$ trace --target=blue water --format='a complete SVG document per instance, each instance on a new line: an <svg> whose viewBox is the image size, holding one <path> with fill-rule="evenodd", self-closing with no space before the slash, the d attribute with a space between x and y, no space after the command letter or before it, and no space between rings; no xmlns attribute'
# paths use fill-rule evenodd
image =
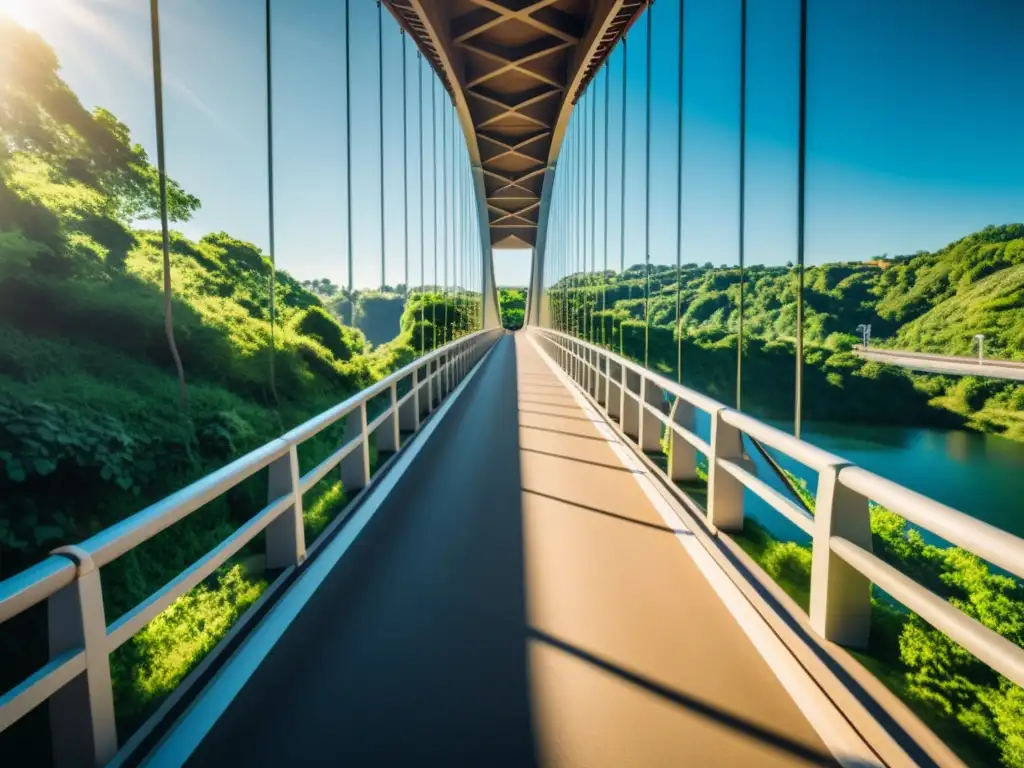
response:
<svg viewBox="0 0 1024 768"><path fill-rule="evenodd" d="M967 431L830 423L804 423L802 436L805 440L869 470L956 509L1024 538L1024 443L997 436ZM796 540L807 540L803 534L774 510L748 492L746 499L746 512L778 536ZM816 485L815 473L775 451L770 451L781 466L807 480L812 491ZM747 450L760 478L780 489L781 485L761 455L752 446ZM698 432L708 440L709 424L706 416L698 421ZM792 429L792 424L774 424L780 429Z"/></svg>

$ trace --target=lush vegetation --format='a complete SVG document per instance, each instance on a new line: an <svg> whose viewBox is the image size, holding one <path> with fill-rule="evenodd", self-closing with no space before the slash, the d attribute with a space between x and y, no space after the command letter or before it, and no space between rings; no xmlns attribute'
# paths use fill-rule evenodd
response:
<svg viewBox="0 0 1024 768"><path fill-rule="evenodd" d="M1001 764L1010 768L1024 767L1024 690L998 674L939 631L877 591L873 598L872 634L868 651L857 654L861 661L899 695L970 764L981 766ZM929 545L918 531L888 509L872 504L870 513L874 553L972 617L1018 645L1024 644L1024 587L1014 579L994 572L984 561L960 548ZM779 541L753 520L747 520L737 541L805 611L809 605L811 545ZM800 478L788 476L809 510L814 513L814 498Z"/></svg>
<svg viewBox="0 0 1024 768"><path fill-rule="evenodd" d="M520 288L499 288L499 300L503 327L509 330L517 330L523 327L525 318L526 300L526 289Z"/></svg>
<svg viewBox="0 0 1024 768"><path fill-rule="evenodd" d="M803 418L809 420L968 427L1024 441L1024 386L999 380L922 374L863 360L853 352L858 324L871 324L875 343L896 348L968 355L974 334L984 332L990 357L1024 360L1024 224L985 228L934 253L810 267L804 271L804 371ZM650 366L676 377L680 358L683 382L732 405L736 400L741 279L740 269L687 263L677 272L675 267L650 265L649 301L644 301L648 270L641 264L622 272L567 277L551 290L552 316L596 340L643 361L646 346ZM743 371L742 403L745 410L767 419L792 420L798 277L793 268L754 266L747 266L742 275ZM756 386L763 381L777 382L777 387Z"/></svg>
<svg viewBox="0 0 1024 768"><path fill-rule="evenodd" d="M275 267L260 248L221 232L193 241L172 230L165 264L162 234L143 225L159 216L159 174L125 125L104 109L86 110L60 77L56 55L40 37L0 19L0 579L16 573L59 545L80 541L268 441L433 347L469 330L476 317L473 299L423 291L407 296L406 288L359 294L344 324L322 283L303 285ZM129 729L179 682L264 588L259 544L255 542L230 565L180 600L113 656L113 670L119 720ZM261 473L103 570L108 622L124 613L223 539L265 504L265 474ZM0 690L7 690L40 665L46 642L42 623L19 631L0 631ZM307 534L319 533L343 503L344 489L325 481L306 497ZM168 179L169 220L187 221L202 203ZM304 445L299 459L307 469L337 446L338 431L330 431Z"/></svg>

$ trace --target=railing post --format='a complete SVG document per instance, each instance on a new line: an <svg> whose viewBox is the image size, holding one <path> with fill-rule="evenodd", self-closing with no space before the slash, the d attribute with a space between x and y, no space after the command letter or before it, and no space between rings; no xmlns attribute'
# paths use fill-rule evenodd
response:
<svg viewBox="0 0 1024 768"><path fill-rule="evenodd" d="M696 479L697 450L674 430L670 430L669 476L672 481L686 481ZM687 430L692 433L695 427L695 409L693 405L678 396L674 401L670 415L673 423Z"/></svg>
<svg viewBox="0 0 1024 768"><path fill-rule="evenodd" d="M109 660L107 631L100 574L88 553L75 545L53 551L76 561L77 568L76 580L48 598L48 629L50 658L54 659L70 651L84 649L86 669L49 698L50 725L54 766L58 768L69 766L95 766L107 764L117 752L117 738Z"/></svg>
<svg viewBox="0 0 1024 768"><path fill-rule="evenodd" d="M396 453L401 445L400 436L397 401L397 382L391 384L389 391L390 403L389 407L390 413L378 428L375 437L378 451Z"/></svg>
<svg viewBox="0 0 1024 768"><path fill-rule="evenodd" d="M658 453L662 451L661 441L663 424L656 414L652 413L646 405L655 407L661 412L664 400L663 390L645 377L641 377L640 418L640 431L638 443L641 451L649 453Z"/></svg>
<svg viewBox="0 0 1024 768"><path fill-rule="evenodd" d="M641 387L639 374L624 366L622 366L623 377L620 401L620 408L621 426L624 433L635 441L639 441L640 429L640 412L642 405L639 400ZM638 397L633 397L631 393L635 393ZM634 382L636 382L636 387L634 390Z"/></svg>
<svg viewBox="0 0 1024 768"><path fill-rule="evenodd" d="M344 439L346 444L355 439L361 440L360 445L343 459L340 464L341 479L345 492L350 494L367 486L370 478L369 443L367 433L367 414L365 400L347 416Z"/></svg>
<svg viewBox="0 0 1024 768"><path fill-rule="evenodd" d="M303 503L300 485L300 476L297 452L297 447L292 445L287 452L272 462L268 469L268 503L291 493L293 501L278 517L267 526L265 538L266 556L266 568L271 569L280 569L301 564L306 554L304 534L303 513Z"/></svg>
<svg viewBox="0 0 1024 768"><path fill-rule="evenodd" d="M618 419L621 413L622 397L621 385L622 375L622 367L609 357L607 363L607 371L606 384L607 388L606 403L606 409L609 417L613 419Z"/></svg>
<svg viewBox="0 0 1024 768"><path fill-rule="evenodd" d="M869 500L840 483L840 472L850 464L844 462L827 466L819 474L814 516L810 608L809 615L812 629L827 640L851 647L862 648L867 646L870 633L871 603L871 582L832 551L830 541L832 536L843 537L868 552L872 551Z"/></svg>
<svg viewBox="0 0 1024 768"><path fill-rule="evenodd" d="M581 345L583 353L584 390L593 397L594 391L593 355L590 347L586 345Z"/></svg>
<svg viewBox="0 0 1024 768"><path fill-rule="evenodd" d="M744 517L744 488L742 483L718 465L718 459L724 459L741 462L743 458L742 433L739 429L728 424L723 417L727 410L723 407L711 412L711 454L708 458L709 467L708 490L708 523L714 527L724 531L738 531L742 529Z"/></svg>
<svg viewBox="0 0 1024 768"><path fill-rule="evenodd" d="M433 360L428 360L425 365L425 374L427 394L424 411L421 414L425 416L430 414L433 410L434 405L433 382L432 368L433 364Z"/></svg>
<svg viewBox="0 0 1024 768"><path fill-rule="evenodd" d="M599 351L596 356L597 366L597 385L595 398L599 405L607 407L608 371L609 359L605 353Z"/></svg>
<svg viewBox="0 0 1024 768"><path fill-rule="evenodd" d="M420 410L419 371L419 367L413 369L411 377L411 394L405 402L399 407L399 429L409 432L416 432L419 428Z"/></svg>

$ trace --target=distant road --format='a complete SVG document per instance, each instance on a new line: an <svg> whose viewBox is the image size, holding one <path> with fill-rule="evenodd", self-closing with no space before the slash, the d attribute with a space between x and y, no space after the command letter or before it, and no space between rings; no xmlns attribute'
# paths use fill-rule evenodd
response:
<svg viewBox="0 0 1024 768"><path fill-rule="evenodd" d="M970 375L1020 381L1024 381L1024 363L1001 360L986 360L980 365L975 357L948 356L877 348L865 348L861 345L855 345L854 352L861 358L906 368L917 371L958 375Z"/></svg>

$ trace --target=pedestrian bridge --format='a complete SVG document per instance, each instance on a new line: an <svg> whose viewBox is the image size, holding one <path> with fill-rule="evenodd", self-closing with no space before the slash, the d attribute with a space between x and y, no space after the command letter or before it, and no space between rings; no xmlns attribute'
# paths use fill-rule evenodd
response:
<svg viewBox="0 0 1024 768"><path fill-rule="evenodd" d="M116 526L0 584L0 621L47 600L52 662L0 700L0 725L7 726L47 700L58 764L239 765L325 764L384 765L951 765L958 761L940 741L842 648L866 643L872 582L1015 681L1024 681L1024 652L872 555L866 501L873 498L917 523L1021 576L1022 542L662 378L609 351L552 330L533 328L514 334L488 329L450 343L275 441ZM179 596L203 580L260 532L265 532L267 565L279 574L264 596L140 731L119 745L114 722L108 656ZM223 544L112 625L103 618L101 568L262 469L269 468L268 504ZM725 534L742 526L745 493L755 493L812 535L815 545L810 614L806 617ZM742 451L744 434L820 472L814 517L750 471ZM303 539L301 492L338 470L349 489L361 489L330 529L308 547ZM347 441L332 457L301 475L296 452L304 441L344 419ZM673 481L694 478L698 451L710 460L705 510ZM368 450L373 440L393 456L371 476ZM696 410L711 415L710 444L692 430ZM389 405L370 420L366 404L383 393ZM665 439L668 463L655 461Z"/></svg>
<svg viewBox="0 0 1024 768"><path fill-rule="evenodd" d="M651 3L616 0L384 0L452 100L453 116L432 125L434 191L433 214L443 214L443 250L459 232L459 274L442 290L473 304L472 325L419 338L422 355L359 393L157 503L0 583L0 624L45 611L46 663L0 696L0 733L43 710L54 765L610 766L953 766L961 761L855 654L871 641L872 593L888 595L1012 682L1024 686L1024 651L872 552L870 503L881 504L916 527L976 555L1008 574L1024 578L1024 541L798 438L804 351L798 325L794 356L797 427L791 435L682 384L682 313L675 288L676 379L663 376L646 356L657 335L650 318ZM118 734L110 657L181 597L260 542L269 587L139 729ZM216 547L128 612L111 621L103 604L103 568L244 483L266 479L266 504ZM595 276L609 272L608 218L626 219L627 145L642 142L646 153L645 317L607 320ZM755 499L807 536L813 545L808 611L778 586L734 539ZM609 211L609 54L646 13L646 128L626 127L627 86L621 86L621 212ZM525 330L502 331L490 249L517 245L534 246ZM302 496L329 476L341 480L346 504L315 541L306 541ZM803 267L806 0L800 14L799 270ZM470 163L460 180L449 229L447 168L457 119ZM682 190L682 4L678 2L678 120L677 185ZM303 446L344 429L331 454L311 467L300 460ZM815 479L812 505L770 456L798 465ZM604 122L591 98L575 131L569 117L602 71ZM384 95L380 95L380 244L385 245ZM409 180L404 168L405 286L409 288ZM440 292L436 221L433 286L421 266L420 293ZM420 255L423 260L424 157L420 133ZM641 360L621 354L624 335L636 329ZM603 207L596 199L597 156L603 156ZM271 74L270 5L267 1L267 73ZM384 83L384 49L377 47L379 82ZM273 169L270 93L268 86L268 142Z"/></svg>

